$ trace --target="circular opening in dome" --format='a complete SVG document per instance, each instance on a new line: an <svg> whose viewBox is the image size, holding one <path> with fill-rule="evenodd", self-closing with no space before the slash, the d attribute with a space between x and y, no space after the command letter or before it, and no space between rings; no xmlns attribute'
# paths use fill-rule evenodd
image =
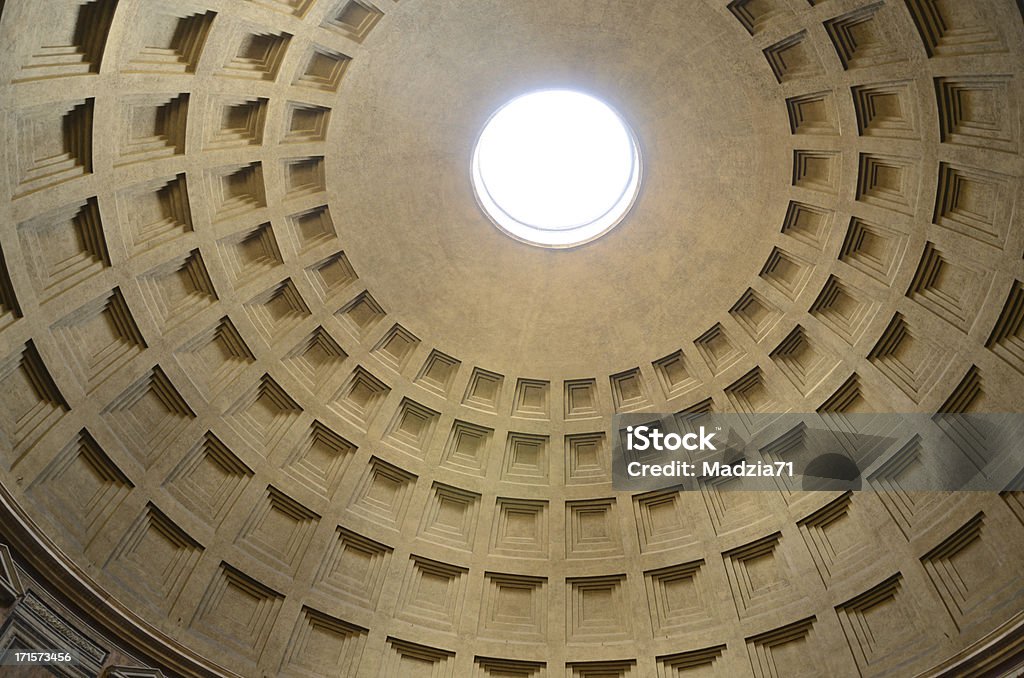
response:
<svg viewBox="0 0 1024 678"><path fill-rule="evenodd" d="M482 209L500 229L518 240L535 245L556 248L573 247L593 240L616 226L630 209L640 188L641 164L637 140L620 116L607 104L591 96L571 90L543 90L522 95L505 104L489 118L477 142L472 159L472 179L475 192Z"/></svg>

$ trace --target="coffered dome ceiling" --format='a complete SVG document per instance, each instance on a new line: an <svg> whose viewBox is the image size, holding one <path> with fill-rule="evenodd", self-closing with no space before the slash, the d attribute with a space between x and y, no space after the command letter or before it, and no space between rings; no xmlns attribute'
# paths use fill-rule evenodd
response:
<svg viewBox="0 0 1024 678"><path fill-rule="evenodd" d="M1020 494L909 494L893 478L883 493L614 492L609 471L613 414L625 412L1019 412L1024 405L1024 223L1021 219L1024 27L1013 0L699 0L683 2L377 0L0 0L0 478L6 516L0 534L44 585L143 663L190 675L472 676L913 675L953 665L1021 623L1024 504ZM601 239L570 251L530 247L499 232L477 206L469 176L473 146L488 116L519 93L549 87L577 89L607 101L638 135L645 178L628 218Z"/></svg>

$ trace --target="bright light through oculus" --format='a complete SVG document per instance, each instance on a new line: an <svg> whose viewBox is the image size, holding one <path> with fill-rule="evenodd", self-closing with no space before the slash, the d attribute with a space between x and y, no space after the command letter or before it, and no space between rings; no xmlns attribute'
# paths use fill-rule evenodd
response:
<svg viewBox="0 0 1024 678"><path fill-rule="evenodd" d="M480 205L496 224L512 236L529 243L551 247L568 247L590 241L616 226L634 202L639 186L641 167L636 140L621 118L606 104L590 96L570 90L543 90L520 96L499 109L487 123L477 143L473 158L473 183Z"/></svg>

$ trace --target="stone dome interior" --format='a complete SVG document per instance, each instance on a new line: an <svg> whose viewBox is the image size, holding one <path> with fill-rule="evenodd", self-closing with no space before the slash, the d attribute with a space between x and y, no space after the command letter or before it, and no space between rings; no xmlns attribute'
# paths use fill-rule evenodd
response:
<svg viewBox="0 0 1024 678"><path fill-rule="evenodd" d="M159 668L165 675L536 678L994 675L985 648L1024 628L1024 493L919 493L901 487L902 468L864 492L621 491L611 484L612 417L624 413L1024 412L1024 9L1014 0L515 0L0 0L0 469L0 620L33 588L104 653L85 674ZM600 239L566 251L527 246L497 231L475 202L469 172L474 142L492 112L523 91L574 88L606 100L637 134L645 177L627 219Z"/></svg>

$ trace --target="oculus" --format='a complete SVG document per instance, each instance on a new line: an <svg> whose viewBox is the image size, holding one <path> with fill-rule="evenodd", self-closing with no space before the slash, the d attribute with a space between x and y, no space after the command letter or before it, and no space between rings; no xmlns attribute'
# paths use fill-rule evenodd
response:
<svg viewBox="0 0 1024 678"><path fill-rule="evenodd" d="M550 89L527 93L508 102L491 116L477 140L472 157L472 183L479 205L498 228L515 239L533 245L552 248L568 248L590 242L617 226L633 205L640 187L641 159L636 137L619 115L605 103L589 95L572 90Z"/></svg>

